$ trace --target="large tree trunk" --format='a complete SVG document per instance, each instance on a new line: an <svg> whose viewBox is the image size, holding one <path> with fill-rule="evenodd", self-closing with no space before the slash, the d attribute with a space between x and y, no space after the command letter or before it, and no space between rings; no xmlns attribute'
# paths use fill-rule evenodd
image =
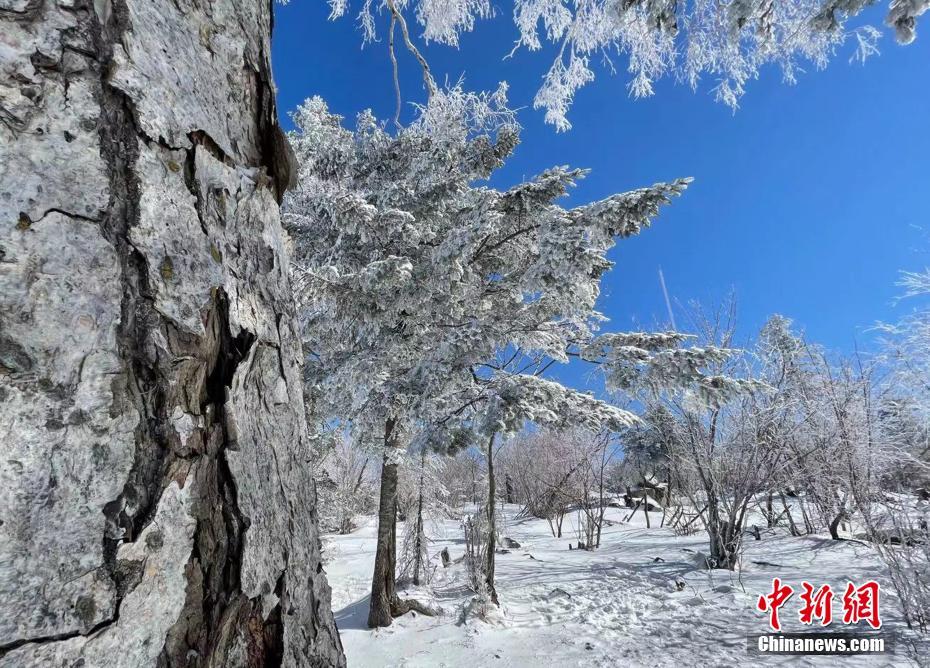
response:
<svg viewBox="0 0 930 668"><path fill-rule="evenodd" d="M277 124L269 62L271 3L260 0L0 0L0 437L0 666L338 666L344 663L320 560L302 403L301 355L291 303L285 238L278 220L278 200L289 179L287 148Z"/></svg>

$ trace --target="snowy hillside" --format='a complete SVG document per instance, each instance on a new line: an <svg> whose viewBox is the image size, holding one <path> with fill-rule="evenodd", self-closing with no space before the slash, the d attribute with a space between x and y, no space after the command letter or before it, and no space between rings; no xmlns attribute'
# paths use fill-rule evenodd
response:
<svg viewBox="0 0 930 668"><path fill-rule="evenodd" d="M591 552L568 549L577 540L567 518L563 539L552 538L545 520L516 518L520 507L507 505L503 534L521 545L497 556L497 586L504 616L497 621L462 620L462 610L472 597L461 562L443 570L437 554L447 546L454 561L463 555L461 527L451 520L432 527L430 552L438 569L432 587L415 589L416 597L440 605L445 613L436 619L410 614L397 619L391 627L374 630L365 627L375 546L375 518L367 518L354 534L324 536L324 559L333 594L333 607L350 667L415 666L477 668L483 666L697 666L758 665L764 657L747 655L746 635L767 632L767 616L754 608L759 595L770 591L773 576L798 586L803 579L818 586L829 582L840 593L847 581L878 580L882 585L881 613L885 631L903 629L881 562L872 547L857 541L831 541L828 536L790 537L782 531L746 541L742 573L701 570L695 566L707 544L706 533L680 538L668 529L646 529L642 512L626 523L627 509L609 508L601 549ZM900 646L896 655L848 657L765 657L765 665L911 665ZM783 607L781 617L785 630L801 630L796 604ZM661 513L654 513L652 524L656 528Z"/></svg>

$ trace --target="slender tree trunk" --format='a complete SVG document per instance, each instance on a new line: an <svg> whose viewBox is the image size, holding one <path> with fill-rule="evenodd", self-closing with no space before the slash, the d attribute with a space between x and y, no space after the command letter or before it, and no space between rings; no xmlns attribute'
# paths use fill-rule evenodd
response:
<svg viewBox="0 0 930 668"><path fill-rule="evenodd" d="M396 597L395 571L396 567L396 514L397 464L389 462L389 455L386 453L382 469L377 542L368 625L371 628L389 626L392 622L392 603Z"/></svg>
<svg viewBox="0 0 930 668"><path fill-rule="evenodd" d="M369 462L369 458L366 458L360 470L353 488L353 493L357 493L361 487L364 481L364 475L367 468Z"/></svg>
<svg viewBox="0 0 930 668"><path fill-rule="evenodd" d="M801 535L797 527L789 507L784 493L779 491L779 496L783 506L785 515L786 515L789 525L789 531L792 536L797 536Z"/></svg>
<svg viewBox="0 0 930 668"><path fill-rule="evenodd" d="M387 420L385 427L385 452L382 467L380 489L377 541L368 624L370 628L391 626L392 621L392 605L396 597L396 517L398 470L398 465L393 456L393 451L396 447L393 420Z"/></svg>
<svg viewBox="0 0 930 668"><path fill-rule="evenodd" d="M710 556L715 568L732 570L737 566L740 544L740 530L735 523L723 519L720 515L719 503L708 493L708 517L707 526L710 538Z"/></svg>
<svg viewBox="0 0 930 668"><path fill-rule="evenodd" d="M805 527L805 533L808 535L815 533L815 527L813 522L810 517L805 504L802 498L799 495L797 498L801 511Z"/></svg>
<svg viewBox="0 0 930 668"><path fill-rule="evenodd" d="M833 518L829 525L829 532L832 540L841 540L839 533L839 529L842 522L845 521L848 515L845 509L841 509Z"/></svg>
<svg viewBox="0 0 930 668"><path fill-rule="evenodd" d="M766 498L766 512L765 512L767 523L768 528L771 528L775 526L776 516L774 512L773 503L773 492L770 491Z"/></svg>
<svg viewBox="0 0 930 668"><path fill-rule="evenodd" d="M413 582L416 586L420 584L421 554L423 547L422 541L423 535L423 493L425 466L425 449L421 453L421 467L419 479L418 493L417 514L415 532L415 545Z"/></svg>
<svg viewBox="0 0 930 668"><path fill-rule="evenodd" d="M596 548L600 548L603 523L605 514L604 477L606 462L606 443L605 445L605 452L602 458L599 474L598 485L598 495L599 501L598 516L596 532Z"/></svg>
<svg viewBox="0 0 930 668"><path fill-rule="evenodd" d="M494 605L499 605L499 602L494 580L495 576L496 523L495 505L496 487L493 459L493 448L495 433L489 439L487 448L488 468L488 489L487 512L488 527L487 546L486 581L489 595Z"/></svg>
<svg viewBox="0 0 930 668"><path fill-rule="evenodd" d="M368 623L369 628L390 626L393 618L414 610L425 615L434 615L439 612L412 600L401 600L396 593L396 528L397 506L398 466L393 454L398 447L395 429L396 425L394 420L387 420L385 426L384 444L385 448L381 478L377 540Z"/></svg>
<svg viewBox="0 0 930 668"><path fill-rule="evenodd" d="M0 6L0 40L5 51L0 79L0 435L4 450L0 478L0 666L211 666L234 665L336 666L345 665L321 567L305 432L300 345L292 308L285 237L278 219L278 201L290 181L290 152L278 126L270 68L271 4L266 0L75 0L22 0Z"/></svg>

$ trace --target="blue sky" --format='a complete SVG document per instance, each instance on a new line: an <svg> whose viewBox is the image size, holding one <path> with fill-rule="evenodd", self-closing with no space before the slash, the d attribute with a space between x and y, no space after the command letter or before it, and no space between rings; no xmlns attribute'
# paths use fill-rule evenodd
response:
<svg viewBox="0 0 930 668"><path fill-rule="evenodd" d="M807 71L794 86L782 85L779 71L772 69L750 85L737 113L714 101L707 85L696 93L671 81L660 82L652 99L635 101L626 96L626 76L598 72L598 79L580 92L569 117L575 128L559 135L530 104L551 59L551 52L522 52L505 61L515 36L509 5L498 5L498 18L483 22L454 49L437 45L424 50L438 80L464 78L471 90L493 89L501 79L510 82L510 102L521 110L522 144L493 182L501 188L553 165L568 164L593 170L565 204L578 204L661 180L693 175L696 182L639 237L621 242L611 255L617 267L606 277L600 307L612 320L612 328L625 329L666 319L658 273L660 265L673 300L718 303L733 289L738 297L740 332L751 335L774 312L793 318L811 339L839 352L870 348L873 336L866 330L878 320L895 320L908 306L894 303L898 270L923 268L930 263L930 24L922 20L916 43L900 48L884 30L879 55L863 65L847 63L851 45L824 71ZM320 95L352 124L357 113L368 107L384 120L393 116L394 98L386 41L363 47L354 19L359 4L350 7L350 17L327 22L328 5L320 0L301 0L277 7L272 59L282 120L290 128L286 114L307 96ZM424 101L420 72L410 55L398 48L404 100ZM867 17L880 24L881 7Z"/></svg>

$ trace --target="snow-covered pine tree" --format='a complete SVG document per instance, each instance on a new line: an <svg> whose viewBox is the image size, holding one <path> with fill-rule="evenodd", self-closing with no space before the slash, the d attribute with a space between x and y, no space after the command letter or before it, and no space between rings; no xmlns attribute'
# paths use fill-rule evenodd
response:
<svg viewBox="0 0 930 668"><path fill-rule="evenodd" d="M674 417L666 407L659 403L650 403L645 406L642 416L642 422L634 426L622 434L624 450L624 458L640 481L652 477L671 484L673 466L670 457L674 442L678 437Z"/></svg>
<svg viewBox="0 0 930 668"><path fill-rule="evenodd" d="M306 375L309 391L322 415L344 421L359 440L383 444L379 531L369 626L384 626L410 606L397 597L394 585L397 454L409 440L446 451L519 429L528 420L557 427L620 428L636 420L632 414L538 376L550 360L567 361L572 348L590 339L600 319L594 308L601 277L612 265L604 256L617 240L639 233L669 198L685 189L685 179L609 197L600 202L568 210L554 204L585 172L560 166L503 192L480 185L517 145L517 133L501 87L494 95L467 94L457 88L434 92L415 123L392 136L367 113L360 116L356 132L344 129L319 98L306 101L293 116L298 129L292 138L299 160L298 185L288 196L285 223L293 238L307 358Z"/></svg>
<svg viewBox="0 0 930 668"><path fill-rule="evenodd" d="M753 494L737 495L728 483L737 480L741 492L749 481L755 485L765 469L759 464L750 476L726 476L727 468L719 463L729 448L748 452L747 442L734 439L724 443L730 432L724 430L725 408L735 401L744 400L767 389L767 385L741 372L740 360L731 347L733 322L725 317L704 322L701 327L699 345L686 348L681 345L695 336L676 332L652 334L642 333L607 335L591 344L583 354L604 358L608 387L637 397L646 408L645 417L652 420L653 433L647 440L658 440L661 449L666 449L679 481L689 478L697 482L704 508L694 503L710 536L711 565L732 569L736 563L746 504Z"/></svg>
<svg viewBox="0 0 930 668"><path fill-rule="evenodd" d="M874 4L874 0L613 0L515 0L513 15L518 35L514 52L521 48L538 52L545 42L555 46L556 56L534 100L534 107L545 109L547 121L563 131L571 127L567 115L576 92L596 77L593 60L613 52L626 59L630 94L636 97L652 95L654 81L670 74L696 88L704 76L718 82L714 89L717 100L736 108L748 82L757 77L767 64L780 67L784 80L792 83L805 67L823 68L847 40L855 42L854 56L861 60L878 53L877 44L882 32L869 24L850 25ZM378 13L409 12L422 28L422 39L456 47L462 34L473 30L479 19L492 17L497 11L488 0L363 0L359 17L366 41L376 40ZM915 40L916 19L930 8L930 0L891 0L885 21L902 45ZM349 7L349 0L329 0L332 19L345 15Z"/></svg>
<svg viewBox="0 0 930 668"><path fill-rule="evenodd" d="M277 202L290 180L289 158L277 121L270 64L271 6L266 0L133 0L65 1L18 0L0 3L0 435L0 666L312 665L337 666L344 663L320 560L306 450L300 350Z"/></svg>

